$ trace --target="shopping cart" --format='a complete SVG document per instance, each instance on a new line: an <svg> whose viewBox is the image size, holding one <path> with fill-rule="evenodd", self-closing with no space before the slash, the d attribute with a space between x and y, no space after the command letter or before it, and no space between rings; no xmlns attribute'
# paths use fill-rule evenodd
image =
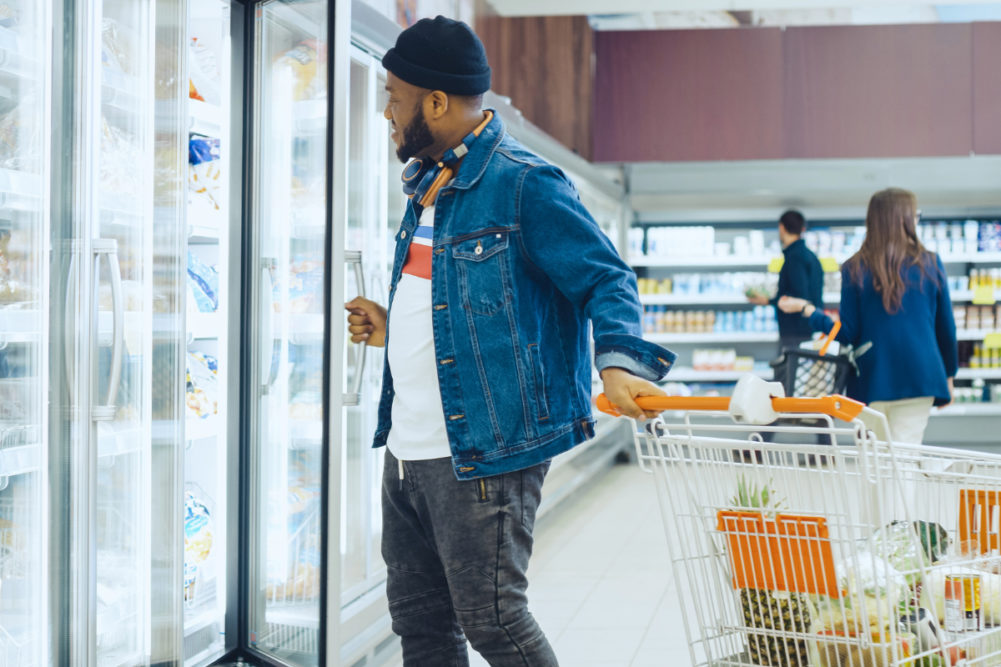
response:
<svg viewBox="0 0 1001 667"><path fill-rule="evenodd" d="M855 353L850 350L843 354L827 354L828 349L841 327L840 321L836 321L819 350L810 350L799 348L785 348L777 359L770 363L774 373L774 380L782 383L787 396L808 397L816 397L844 393L850 375L855 371L854 361Z"/></svg>
<svg viewBox="0 0 1001 667"><path fill-rule="evenodd" d="M667 411L635 433L639 466L654 475L673 573L680 597L692 665L901 666L1001 665L1001 456L877 441L858 417L886 420L878 413L842 396L771 399L774 411L818 420L820 427L746 425L731 418L727 397L648 397L637 400L642 408ZM781 444L761 442L762 428L807 436L820 430L838 445ZM735 455L751 441L762 454L760 463L747 462ZM596 403L604 411L618 414L602 394ZM665 656L665 664L677 664L676 656ZM657 628L668 636L678 628ZM820 463L804 467L804 459Z"/></svg>

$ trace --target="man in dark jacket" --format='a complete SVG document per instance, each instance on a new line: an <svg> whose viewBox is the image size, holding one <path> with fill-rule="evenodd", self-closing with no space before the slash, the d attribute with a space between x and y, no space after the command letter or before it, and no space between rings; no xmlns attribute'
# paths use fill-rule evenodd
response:
<svg viewBox="0 0 1001 667"><path fill-rule="evenodd" d="M787 210L780 218L778 225L780 241L783 247L784 262L780 271L777 292L772 299L762 296L755 296L747 298L752 304L776 306L780 297L787 296L806 299L818 309L823 309L823 272L820 262L814 253L807 248L802 236L807 224L802 214L795 210ZM787 314L776 309L780 340L780 350L789 347L798 347L800 343L813 337L808 321L796 314Z"/></svg>

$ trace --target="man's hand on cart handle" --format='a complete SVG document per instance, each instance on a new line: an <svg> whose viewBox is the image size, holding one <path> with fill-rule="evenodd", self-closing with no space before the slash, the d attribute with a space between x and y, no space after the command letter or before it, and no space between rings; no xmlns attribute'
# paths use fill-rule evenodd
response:
<svg viewBox="0 0 1001 667"><path fill-rule="evenodd" d="M352 342L357 343L365 342L369 345L376 347L383 347L385 343L387 312L385 308L370 300L360 296L356 297L345 304L345 309L350 313L347 317Z"/></svg>
<svg viewBox="0 0 1001 667"><path fill-rule="evenodd" d="M665 392L651 382L636 376L623 369L615 367L610 367L602 370L600 374L603 382L604 393L609 400L619 411L623 415L636 419L653 418L659 415L662 410L643 410L635 403L635 398L643 396L668 396Z"/></svg>

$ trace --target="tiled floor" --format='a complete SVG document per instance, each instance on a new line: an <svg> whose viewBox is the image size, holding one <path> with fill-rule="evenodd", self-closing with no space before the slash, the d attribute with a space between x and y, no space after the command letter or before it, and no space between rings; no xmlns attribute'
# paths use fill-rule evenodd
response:
<svg viewBox="0 0 1001 667"><path fill-rule="evenodd" d="M529 572L529 597L531 609L549 637L563 666L647 667L690 664L676 590L672 582L663 525L661 521L652 479L633 465L618 465L584 492L571 499L539 525L536 535L536 548Z"/></svg>
<svg viewBox="0 0 1001 667"><path fill-rule="evenodd" d="M529 572L530 587L528 591L530 607L552 643L562 666L573 667L682 667L691 664L677 595L670 571L665 538L652 479L633 465L617 465L584 491L574 496L540 523L536 531L536 546ZM485 667L487 663L470 650L471 665Z"/></svg>

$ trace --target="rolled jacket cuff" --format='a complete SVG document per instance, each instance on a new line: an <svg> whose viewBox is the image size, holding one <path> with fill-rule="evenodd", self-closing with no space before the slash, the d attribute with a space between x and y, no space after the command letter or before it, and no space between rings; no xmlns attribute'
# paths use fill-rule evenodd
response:
<svg viewBox="0 0 1001 667"><path fill-rule="evenodd" d="M639 338L625 335L605 336L605 339L595 344L595 365L599 372L610 367L619 367L639 377L652 381L660 380L668 373L676 358L676 354L662 347Z"/></svg>

